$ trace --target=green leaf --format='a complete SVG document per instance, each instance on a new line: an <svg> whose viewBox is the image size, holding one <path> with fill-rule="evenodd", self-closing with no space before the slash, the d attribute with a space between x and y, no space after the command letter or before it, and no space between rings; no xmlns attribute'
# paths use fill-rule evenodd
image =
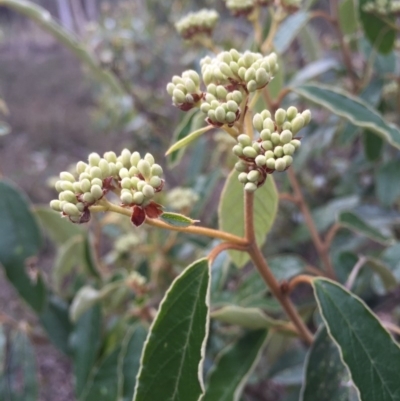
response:
<svg viewBox="0 0 400 401"><path fill-rule="evenodd" d="M181 227L187 227L196 223L199 220L194 220L181 214L169 212L164 212L160 217L161 220L172 226Z"/></svg>
<svg viewBox="0 0 400 401"><path fill-rule="evenodd" d="M297 72L291 80L289 85L298 85L310 80L333 69L336 69L341 66L337 59L333 58L324 58L308 64Z"/></svg>
<svg viewBox="0 0 400 401"><path fill-rule="evenodd" d="M340 28L344 35L350 35L356 33L358 26L358 21L355 2L354 0L345 0L339 3L339 22Z"/></svg>
<svg viewBox="0 0 400 401"><path fill-rule="evenodd" d="M84 258L86 267L89 274L90 275L96 278L100 278L101 276L100 272L99 271L94 249L92 238L92 237L89 232L85 237L84 246Z"/></svg>
<svg viewBox="0 0 400 401"><path fill-rule="evenodd" d="M82 235L84 231L78 224L73 224L66 219L61 217L60 213L56 212L52 210L48 207L42 206L36 206L33 210L44 230L51 240L55 242L58 245L63 245L70 239L78 235Z"/></svg>
<svg viewBox="0 0 400 401"><path fill-rule="evenodd" d="M10 133L11 132L11 128L10 125L3 121L0 121L0 136L4 136Z"/></svg>
<svg viewBox="0 0 400 401"><path fill-rule="evenodd" d="M237 173L234 169L228 177L222 192L218 212L220 229L239 236L244 236L244 193L243 184L239 182ZM262 187L258 188L254 195L254 224L256 239L259 246L263 245L276 217L278 206L278 193L273 178L270 174ZM228 251L232 260L239 268L244 266L249 259L247 253L235 251Z"/></svg>
<svg viewBox="0 0 400 401"><path fill-rule="evenodd" d="M140 360L143 348L147 335L147 331L142 325L134 325L127 334L123 342L121 351L118 362L119 394L118 400L122 399L122 401L131 401L133 396L136 383L136 378L140 365Z"/></svg>
<svg viewBox="0 0 400 401"><path fill-rule="evenodd" d="M307 99L329 110L335 114L346 119L355 125L369 130L380 136L393 146L400 149L400 131L398 127L393 124L386 122L380 114L373 108L360 98L356 97L345 91L334 87L318 84L306 84L291 88L294 92Z"/></svg>
<svg viewBox="0 0 400 401"><path fill-rule="evenodd" d="M370 0L359 0L359 12L360 18L365 34L368 39L378 51L385 54L390 52L394 47L396 35L396 30L384 21L382 17L374 13L364 11L364 6L370 2ZM383 17L395 26L396 20L395 16L390 14Z"/></svg>
<svg viewBox="0 0 400 401"><path fill-rule="evenodd" d="M326 328L324 326L320 328L308 353L305 366L305 376L300 397L300 401L339 401L351 401L352 386L349 385L351 379L346 367L342 362L338 348L329 336Z"/></svg>
<svg viewBox="0 0 400 401"><path fill-rule="evenodd" d="M72 330L72 325L69 319L68 304L58 297L54 295L48 296L48 302L44 311L39 316L41 325L43 326L53 344L59 349L66 354L69 355L71 351L70 349L69 340Z"/></svg>
<svg viewBox="0 0 400 401"><path fill-rule="evenodd" d="M284 254L269 258L269 266L276 279L279 281L287 280L295 276L304 272L307 264L303 259L295 255L287 254Z"/></svg>
<svg viewBox="0 0 400 401"><path fill-rule="evenodd" d="M12 335L9 354L7 368L8 387L9 395L11 395L11 401L36 401L38 398L38 381L35 354L34 350L26 334L22 331L17 331ZM7 396L5 400L9 399Z"/></svg>
<svg viewBox="0 0 400 401"><path fill-rule="evenodd" d="M172 145L166 152L166 156L186 146L195 140L207 131L214 128L213 126L206 126L192 132L177 142Z"/></svg>
<svg viewBox="0 0 400 401"><path fill-rule="evenodd" d="M340 285L329 280L320 278L314 280L313 285L319 308L328 330L330 336L339 347L342 359L349 370L353 381L359 392L362 401L398 401L400 397L400 384L398 374L400 370L400 349L388 332L384 329L378 319L361 299L348 291Z"/></svg>
<svg viewBox="0 0 400 401"><path fill-rule="evenodd" d="M72 322L76 322L84 313L98 302L101 298L100 291L89 286L82 286L76 294L70 307L69 315Z"/></svg>
<svg viewBox="0 0 400 401"><path fill-rule="evenodd" d="M382 284L386 290L390 290L395 288L397 283L396 277L394 275L387 265L386 265L380 260L372 257L368 257L366 261L367 266L380 278Z"/></svg>
<svg viewBox="0 0 400 401"><path fill-rule="evenodd" d="M289 328L290 324L289 322L273 319L268 316L259 308L247 308L234 305L228 305L216 310L211 313L210 317L223 323L237 325L252 330L262 329L274 327L282 329L286 329L286 331L293 332Z"/></svg>
<svg viewBox="0 0 400 401"><path fill-rule="evenodd" d="M71 347L73 351L74 372L76 380L75 385L75 389L78 400L84 389L86 383L89 377L90 372L93 367L96 360L100 344L101 332L101 311L99 306L94 306L83 314L79 319L75 325L71 340Z"/></svg>
<svg viewBox="0 0 400 401"><path fill-rule="evenodd" d="M52 272L52 279L55 291L61 295L65 293L64 286L66 278L70 275L74 267L79 265L83 265L83 248L84 238L82 235L78 235L71 238L63 245L59 248Z"/></svg>
<svg viewBox="0 0 400 401"><path fill-rule="evenodd" d="M127 331L120 346L104 357L102 361L93 369L91 376L79 401L131 401L136 380L136 376L140 365L140 356L147 333L143 326L139 325L133 325Z"/></svg>
<svg viewBox="0 0 400 401"><path fill-rule="evenodd" d="M391 206L400 196L400 160L391 160L379 168L376 174L376 194L381 203L386 206Z"/></svg>
<svg viewBox="0 0 400 401"><path fill-rule="evenodd" d="M393 243L393 239L384 235L378 230L374 227L365 222L361 217L354 213L349 211L342 211L338 216L337 221L340 225L365 236L372 240L373 240L384 245L387 245Z"/></svg>
<svg viewBox="0 0 400 401"><path fill-rule="evenodd" d="M176 143L184 139L190 132L194 131L199 128L204 124L204 113L200 113L196 108L194 108L185 113L183 118L176 128L172 136L171 146ZM184 149L180 149L173 152L167 158L170 169L171 168L177 165L182 158ZM202 123L198 127L198 121L201 116L202 118Z"/></svg>
<svg viewBox="0 0 400 401"><path fill-rule="evenodd" d="M400 243L396 242L393 246L390 247L385 249L380 256L380 258L386 265L390 267L390 268L397 280L398 281L400 281Z"/></svg>
<svg viewBox="0 0 400 401"><path fill-rule="evenodd" d="M40 273L35 283L28 275L25 267L26 259L35 255L39 252L42 243L42 239L39 228L34 217L29 208L30 206L24 195L12 184L6 181L0 181L0 263L4 268L8 279L17 290L21 296L36 312L40 312L44 307L46 300L46 288Z"/></svg>
<svg viewBox="0 0 400 401"><path fill-rule="evenodd" d="M8 7L20 13L36 22L40 26L62 44L72 51L77 58L90 70L91 76L108 86L115 94L126 94L118 80L112 73L102 68L94 56L79 38L75 36L65 29L55 21L47 10L30 1L22 0L0 0L0 5Z"/></svg>
<svg viewBox="0 0 400 401"><path fill-rule="evenodd" d="M283 21L277 31L273 41L275 51L279 54L282 54L287 51L290 45L299 33L301 29L305 26L309 19L309 13L305 11L299 11L291 15Z"/></svg>
<svg viewBox="0 0 400 401"><path fill-rule="evenodd" d="M94 367L91 377L88 382L87 386L78 401L120 401L117 399L118 393L118 376L117 371L121 350L121 346L119 346L109 354L105 356L98 366Z"/></svg>
<svg viewBox="0 0 400 401"><path fill-rule="evenodd" d="M264 330L250 331L242 337L235 343L224 349L218 357L216 364L210 372L207 385L207 389L203 401L239 401L244 387L247 381L257 364L261 356L262 351L266 343L268 331Z"/></svg>
<svg viewBox="0 0 400 401"><path fill-rule="evenodd" d="M191 265L178 276L172 284L160 305L158 313L151 327L143 352L135 390L134 401L147 401L162 400L177 401L181 400L190 401L198 401L204 392L203 377L203 363L205 355L205 347L208 333L210 272L207 259L200 259Z"/></svg>
<svg viewBox="0 0 400 401"><path fill-rule="evenodd" d="M379 136L372 132L368 130L364 131L363 139L364 153L369 161L375 161L379 159L381 155L384 143L383 139Z"/></svg>

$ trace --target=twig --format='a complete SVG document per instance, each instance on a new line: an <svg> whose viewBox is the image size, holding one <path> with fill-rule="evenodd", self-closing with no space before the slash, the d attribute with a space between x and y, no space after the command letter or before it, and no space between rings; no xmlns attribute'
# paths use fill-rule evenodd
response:
<svg viewBox="0 0 400 401"><path fill-rule="evenodd" d="M289 180L292 186L294 193L295 198L298 205L304 217L305 222L310 232L312 240L321 260L325 266L327 272L330 277L334 279L335 275L334 271L329 255L329 249L327 249L319 234L314 222L310 211L301 190L300 185L292 167L287 170Z"/></svg>
<svg viewBox="0 0 400 401"><path fill-rule="evenodd" d="M325 237L324 244L326 251L329 251L330 248L334 238L335 237L337 233L341 228L340 224L336 223L334 223L330 228L327 233Z"/></svg>
<svg viewBox="0 0 400 401"><path fill-rule="evenodd" d="M219 254L224 251L229 249L234 250L242 251L243 252L247 250L247 247L232 243L226 242L218 245L212 249L208 256L208 261L209 259L210 264L212 264Z"/></svg>
<svg viewBox="0 0 400 401"><path fill-rule="evenodd" d="M311 285L315 277L314 277L307 275L299 275L294 277L289 281L288 286L288 293L290 293L300 284L306 284Z"/></svg>
<svg viewBox="0 0 400 401"><path fill-rule="evenodd" d="M288 201L293 203L297 203L297 199L292 195L288 193L280 193L279 196L279 200Z"/></svg>
<svg viewBox="0 0 400 401"><path fill-rule="evenodd" d="M345 287L350 290L351 290L352 287L362 267L363 267L367 260L368 259L363 256L361 256L358 261L353 268L345 284Z"/></svg>

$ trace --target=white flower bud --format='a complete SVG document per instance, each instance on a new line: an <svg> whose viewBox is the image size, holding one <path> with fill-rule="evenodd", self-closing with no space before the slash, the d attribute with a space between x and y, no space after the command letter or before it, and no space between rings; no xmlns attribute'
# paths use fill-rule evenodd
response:
<svg viewBox="0 0 400 401"><path fill-rule="evenodd" d="M298 115L293 121L292 119L292 131L294 135L304 127L305 123L305 121L302 115Z"/></svg>
<svg viewBox="0 0 400 401"><path fill-rule="evenodd" d="M248 182L247 177L247 173L243 172L239 174L238 177L239 182L244 183L244 184Z"/></svg>
<svg viewBox="0 0 400 401"><path fill-rule="evenodd" d="M127 205L131 205L133 202L133 197L132 193L128 192L123 192L120 197L122 204Z"/></svg>
<svg viewBox="0 0 400 401"><path fill-rule="evenodd" d="M125 178L129 178L130 176L129 172L127 168L124 167L120 169L119 174L119 175L121 179Z"/></svg>
<svg viewBox="0 0 400 401"><path fill-rule="evenodd" d="M62 186L62 182L63 181L60 180L56 181L55 186L55 188L57 192L61 192L63 190Z"/></svg>
<svg viewBox="0 0 400 401"><path fill-rule="evenodd" d="M232 150L235 155L240 157L241 156L243 155L243 147L239 145L235 145Z"/></svg>
<svg viewBox="0 0 400 401"><path fill-rule="evenodd" d="M139 182L143 182L139 179L141 178L136 177L132 177L131 179L132 187L133 189L137 189L137 186Z"/></svg>
<svg viewBox="0 0 400 401"><path fill-rule="evenodd" d="M146 180L150 178L151 176L151 167L149 163L145 160L143 160L143 159L139 161L137 167L139 171Z"/></svg>
<svg viewBox="0 0 400 401"><path fill-rule="evenodd" d="M261 88L265 86L269 82L270 78L269 74L264 70L266 69L259 68L256 72L256 78L255 78L258 88Z"/></svg>
<svg viewBox="0 0 400 401"><path fill-rule="evenodd" d="M71 203L65 203L63 206L63 212L68 215L71 216L80 216L80 214L81 214L76 206L77 205L75 205Z"/></svg>
<svg viewBox="0 0 400 401"><path fill-rule="evenodd" d="M103 185L103 184L102 180L98 178L95 178L91 180L91 186L96 185L100 186L101 188Z"/></svg>
<svg viewBox="0 0 400 401"><path fill-rule="evenodd" d="M161 166L157 164L153 164L151 167L151 175L156 176L162 176L163 172L163 170Z"/></svg>
<svg viewBox="0 0 400 401"><path fill-rule="evenodd" d="M71 173L67 172L61 172L60 175L60 179L64 181L68 181L72 183L75 182L75 178L74 177Z"/></svg>
<svg viewBox="0 0 400 401"><path fill-rule="evenodd" d="M156 176L153 176L149 181L149 183L153 188L157 188L161 185L162 181L160 177Z"/></svg>
<svg viewBox="0 0 400 401"><path fill-rule="evenodd" d="M181 90L177 89L176 88L173 92L173 102L176 104L181 104L185 102L185 95Z"/></svg>
<svg viewBox="0 0 400 401"><path fill-rule="evenodd" d="M257 113L257 114L254 115L253 120L253 125L256 130L260 132L263 130L263 119L261 115Z"/></svg>
<svg viewBox="0 0 400 401"><path fill-rule="evenodd" d="M245 79L245 75L247 70L246 69L244 66L240 66L239 70L238 68L238 73L239 77L243 80Z"/></svg>
<svg viewBox="0 0 400 401"><path fill-rule="evenodd" d="M93 178L97 178L101 179L102 177L102 172L100 168L96 166L94 166L90 168L90 175L93 180Z"/></svg>
<svg viewBox="0 0 400 401"><path fill-rule="evenodd" d="M234 113L236 113L239 107L237 103L235 101L231 100L230 99L227 103L227 106L228 110Z"/></svg>
<svg viewBox="0 0 400 401"><path fill-rule="evenodd" d="M88 165L85 163L81 161L79 161L76 166L76 171L78 175L84 173Z"/></svg>
<svg viewBox="0 0 400 401"><path fill-rule="evenodd" d="M260 132L260 136L263 141L270 140L271 136L271 131L268 129L264 129Z"/></svg>
<svg viewBox="0 0 400 401"><path fill-rule="evenodd" d="M101 158L100 157L97 153L91 153L88 157L89 165L92 166L98 166L98 164Z"/></svg>
<svg viewBox="0 0 400 401"><path fill-rule="evenodd" d="M265 151L272 150L273 148L273 143L271 141L267 140L268 141L263 141L261 145L262 147Z"/></svg>
<svg viewBox="0 0 400 401"><path fill-rule="evenodd" d="M139 174L139 171L137 167L133 166L129 169L129 177L132 177Z"/></svg>
<svg viewBox="0 0 400 401"><path fill-rule="evenodd" d="M226 113L226 115L225 119L226 123L230 124L236 121L237 118L235 113L230 111Z"/></svg>
<svg viewBox="0 0 400 401"><path fill-rule="evenodd" d="M187 80L186 78L184 82L187 92L190 93L195 93L197 90L195 83L189 78Z"/></svg>
<svg viewBox="0 0 400 401"><path fill-rule="evenodd" d="M143 187L142 192L146 198L151 198L153 197L155 192L154 193L154 188L150 185L147 184Z"/></svg>
<svg viewBox="0 0 400 401"><path fill-rule="evenodd" d="M271 135L271 141L274 145L278 145L280 142L280 134L277 132L273 132Z"/></svg>
<svg viewBox="0 0 400 401"><path fill-rule="evenodd" d="M257 185L252 182L248 182L248 183L244 185L246 186L244 188L246 192L255 192L257 189Z"/></svg>
<svg viewBox="0 0 400 401"><path fill-rule="evenodd" d="M82 191L81 187L81 183L79 182L75 182L72 184L73 188L73 192L76 193L81 193Z"/></svg>
<svg viewBox="0 0 400 401"><path fill-rule="evenodd" d="M84 180L80 181L80 187L81 185L82 192L86 192L90 191L91 186L91 182L87 179L82 179Z"/></svg>
<svg viewBox="0 0 400 401"><path fill-rule="evenodd" d="M286 167L290 166L293 162L293 160L292 156L288 155L285 155L283 158L284 162L285 160Z"/></svg>
<svg viewBox="0 0 400 401"><path fill-rule="evenodd" d="M274 148L274 152L275 156L280 157L282 157L284 153L283 151L283 147L281 146L277 146Z"/></svg>
<svg viewBox="0 0 400 401"><path fill-rule="evenodd" d="M144 160L146 160L149 164L151 167L155 162L153 155L149 153L146 153L145 157L144 155Z"/></svg>
<svg viewBox="0 0 400 401"><path fill-rule="evenodd" d="M292 106L287 109L287 119L290 121L294 119L297 116L298 112L297 108L293 106Z"/></svg>
<svg viewBox="0 0 400 401"><path fill-rule="evenodd" d="M280 108L275 112L275 121L278 126L282 126L285 121L286 117L286 112L284 109Z"/></svg>
<svg viewBox="0 0 400 401"><path fill-rule="evenodd" d="M105 160L110 163L116 163L117 161L117 157L115 153L115 152L110 151L105 153L104 152L104 156L103 154Z"/></svg>
<svg viewBox="0 0 400 401"><path fill-rule="evenodd" d="M250 146L252 142L250 137L249 136L245 134L242 134L237 137L238 142L243 146Z"/></svg>
<svg viewBox="0 0 400 401"><path fill-rule="evenodd" d="M207 114L208 112L211 108L210 104L208 103L203 103L202 105L201 103L200 109L202 112Z"/></svg>
<svg viewBox="0 0 400 401"><path fill-rule="evenodd" d="M255 80L252 80L248 82L246 86L248 91L251 92L253 92L257 90L257 84Z"/></svg>
<svg viewBox="0 0 400 401"><path fill-rule="evenodd" d="M137 183L137 185L136 186L138 191L142 191L145 185L147 185L147 183L145 181L141 180Z"/></svg>
<svg viewBox="0 0 400 401"><path fill-rule="evenodd" d="M136 152L133 152L130 158L130 162L131 166L137 166L138 162L140 161L141 157L139 152L135 151Z"/></svg>
<svg viewBox="0 0 400 401"><path fill-rule="evenodd" d="M89 174L85 172L86 173L81 173L79 177L79 181L81 181L85 179L88 179L90 182L91 178L90 174Z"/></svg>
<svg viewBox="0 0 400 401"><path fill-rule="evenodd" d="M216 89L216 95L218 99L225 99L228 93L228 91L223 87L224 86L218 85Z"/></svg>
<svg viewBox="0 0 400 401"><path fill-rule="evenodd" d="M95 200L96 200L100 199L103 195L103 191L101 187L97 185L92 185L91 189L90 191Z"/></svg>
<svg viewBox="0 0 400 401"><path fill-rule="evenodd" d="M295 151L295 147L290 143L288 143L283 146L283 151L285 155L292 155Z"/></svg>
<svg viewBox="0 0 400 401"><path fill-rule="evenodd" d="M238 75L239 67L239 65L234 61L233 61L229 63L229 66L231 70L234 75Z"/></svg>
<svg viewBox="0 0 400 401"><path fill-rule="evenodd" d="M256 162L257 166L261 167L265 165L266 165L266 157L263 155L258 155L255 159L255 164Z"/></svg>
<svg viewBox="0 0 400 401"><path fill-rule="evenodd" d="M99 163L99 167L102 173L102 178L106 178L110 175L110 171L109 164L105 159L101 159Z"/></svg>
<svg viewBox="0 0 400 401"><path fill-rule="evenodd" d="M288 130L283 130L280 135L280 139L281 143L286 144L287 144L291 141L293 136L292 137L292 132Z"/></svg>
<svg viewBox="0 0 400 401"><path fill-rule="evenodd" d="M267 168L271 169L275 169L276 160L273 158L268 158L266 164Z"/></svg>
<svg viewBox="0 0 400 401"><path fill-rule="evenodd" d="M251 170L247 175L247 179L251 182L257 182L260 177L260 173L256 170Z"/></svg>
<svg viewBox="0 0 400 401"><path fill-rule="evenodd" d="M300 140L296 139L294 139L290 142L296 149L298 148L302 145L301 144Z"/></svg>
<svg viewBox="0 0 400 401"><path fill-rule="evenodd" d="M248 166L247 165L245 162L241 161L240 161L235 164L235 169L239 172L243 172L247 171Z"/></svg>
<svg viewBox="0 0 400 401"><path fill-rule="evenodd" d="M60 201L58 200L52 200L50 203L50 207L54 210L58 212L62 211L61 210Z"/></svg>
<svg viewBox="0 0 400 401"><path fill-rule="evenodd" d="M96 199L93 196L90 192L87 192L82 195L82 197L83 201L90 204L94 203Z"/></svg>
<svg viewBox="0 0 400 401"><path fill-rule="evenodd" d="M135 192L133 196L133 202L138 205L141 205L143 203L144 199L144 194L141 192Z"/></svg>
<svg viewBox="0 0 400 401"><path fill-rule="evenodd" d="M264 156L266 160L270 159L271 158L275 158L275 155L273 151L271 150L269 150L265 152Z"/></svg>
<svg viewBox="0 0 400 401"><path fill-rule="evenodd" d="M120 160L122 163L124 167L129 168L131 164L130 161L131 156L131 152L127 149L123 149L121 153Z"/></svg>
<svg viewBox="0 0 400 401"><path fill-rule="evenodd" d="M271 130L269 131L272 132L275 130L275 125L272 119L271 118L267 118L264 120L263 127L265 129Z"/></svg>
<svg viewBox="0 0 400 401"><path fill-rule="evenodd" d="M67 190L70 191L74 192L74 188L72 183L69 181L61 181L60 185L62 189L62 190L67 191Z"/></svg>
<svg viewBox="0 0 400 401"><path fill-rule="evenodd" d="M303 116L304 121L304 125L308 125L310 123L311 119L311 114L310 110L306 109L308 110L304 110L301 114L302 118Z"/></svg>
<svg viewBox="0 0 400 401"><path fill-rule="evenodd" d="M130 178L126 177L122 179L121 184L121 188L126 189L131 189L132 187L132 183Z"/></svg>
<svg viewBox="0 0 400 401"><path fill-rule="evenodd" d="M257 151L251 146L246 146L243 150L244 157L245 156L249 158L255 158L257 155Z"/></svg>
<svg viewBox="0 0 400 401"><path fill-rule="evenodd" d="M275 162L275 169L280 172L285 170L287 166L285 160L282 158L277 158Z"/></svg>
<svg viewBox="0 0 400 401"><path fill-rule="evenodd" d="M76 206L80 213L84 213L83 212L85 208L85 207L84 203L80 202L79 201L76 205Z"/></svg>
<svg viewBox="0 0 400 401"><path fill-rule="evenodd" d="M245 78L244 78L246 82L248 82L255 79L256 75L256 72L254 68L249 68L246 72L245 74Z"/></svg>
<svg viewBox="0 0 400 401"><path fill-rule="evenodd" d="M224 123L225 121L226 113L223 107L221 106L219 106L215 111L215 116L217 121L221 123Z"/></svg>
<svg viewBox="0 0 400 401"><path fill-rule="evenodd" d="M241 103L243 99L243 95L242 94L239 90L236 90L232 92L232 100L236 102L238 104L240 104Z"/></svg>

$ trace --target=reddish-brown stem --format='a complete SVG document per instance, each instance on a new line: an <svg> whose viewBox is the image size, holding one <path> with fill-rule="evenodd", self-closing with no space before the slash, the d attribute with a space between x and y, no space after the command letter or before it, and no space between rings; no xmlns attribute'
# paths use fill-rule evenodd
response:
<svg viewBox="0 0 400 401"><path fill-rule="evenodd" d="M310 19L317 18L322 18L333 24L336 24L337 20L333 17L324 11L322 10L315 10L310 13Z"/></svg>
<svg viewBox="0 0 400 401"><path fill-rule="evenodd" d="M227 250L231 249L240 251L244 252L247 251L247 247L232 243L226 242L218 245L212 249L208 256L208 261L209 259L210 264L212 264L219 254L224 251Z"/></svg>
<svg viewBox="0 0 400 401"><path fill-rule="evenodd" d="M305 223L309 229L312 240L321 260L323 263L329 276L333 278L336 277L331 262L329 255L329 249L327 249L316 227L309 209L301 190L300 185L295 174L293 169L289 168L287 171L289 180L292 186L294 193L295 198L298 205L304 217Z"/></svg>
<svg viewBox="0 0 400 401"><path fill-rule="evenodd" d="M334 238L341 227L340 224L336 223L332 225L328 231L325 237L324 244L326 251L329 251L330 248Z"/></svg>
<svg viewBox="0 0 400 401"><path fill-rule="evenodd" d="M280 303L288 316L295 326L301 336L308 344L312 344L313 340L313 336L305 324L295 308L288 295L289 294L283 294L281 290L280 285L272 273L260 250L256 243L251 244L248 252L257 269L272 293Z"/></svg>
<svg viewBox="0 0 400 401"><path fill-rule="evenodd" d="M254 209L253 205L254 201L254 194L245 192L245 237L248 242L248 252L252 260L271 292L281 304L286 313L297 329L299 334L307 343L311 344L313 341L313 336L301 318L287 294L284 294L281 290L280 285L272 273L259 248L256 242L254 228Z"/></svg>
<svg viewBox="0 0 400 401"><path fill-rule="evenodd" d="M297 203L297 199L292 195L288 193L280 193L279 196L279 200L281 200L288 201L293 203Z"/></svg>
<svg viewBox="0 0 400 401"><path fill-rule="evenodd" d="M290 281L288 285L288 292L290 293L300 284L306 284L311 285L315 277L314 277L307 275L300 275L293 277Z"/></svg>

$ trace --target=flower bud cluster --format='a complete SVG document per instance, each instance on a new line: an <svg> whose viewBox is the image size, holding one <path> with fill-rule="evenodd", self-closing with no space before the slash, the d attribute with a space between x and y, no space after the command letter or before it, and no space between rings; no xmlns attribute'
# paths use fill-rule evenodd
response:
<svg viewBox="0 0 400 401"><path fill-rule="evenodd" d="M214 58L207 56L201 60L201 67L203 79L206 85L213 83L216 85L233 86L242 86L249 92L253 92L266 86L271 80L278 70L277 56L274 52L267 56L263 56L259 53L255 53L247 51L242 54L234 49L229 50L221 53Z"/></svg>
<svg viewBox="0 0 400 401"><path fill-rule="evenodd" d="M197 72L193 70L188 70L183 72L182 76L175 76L172 78L172 82L168 83L167 88L168 93L172 98L173 104L183 110L186 111L194 107L199 101L202 98L203 94L200 88L200 78Z"/></svg>
<svg viewBox="0 0 400 401"><path fill-rule="evenodd" d="M218 13L215 10L203 9L196 12L192 12L188 14L179 20L175 25L178 32L184 39L192 40L199 36L211 36L219 17Z"/></svg>
<svg viewBox="0 0 400 401"><path fill-rule="evenodd" d="M195 191L190 188L176 187L169 191L166 196L166 202L172 209L180 211L185 209L189 209L199 200L199 196Z"/></svg>
<svg viewBox="0 0 400 401"><path fill-rule="evenodd" d="M90 154L87 163L81 161L76 164L76 177L68 172L61 172L58 180L54 185L59 194L58 199L50 202L50 207L68 217L72 222L79 223L87 222L90 218L89 207L96 204L110 190L119 194L122 205L127 206L138 205L144 207L151 202L156 192L162 191L163 183L161 176L163 172L161 166L155 164L153 156L148 152L142 159L138 152L131 153L128 149L124 149L118 157L113 151L104 153L103 158L96 153Z"/></svg>
<svg viewBox="0 0 400 401"><path fill-rule="evenodd" d="M388 15L399 14L400 12L400 1L398 0L377 0L366 3L363 7L362 6L364 12L374 13L382 15Z"/></svg>
<svg viewBox="0 0 400 401"><path fill-rule="evenodd" d="M238 142L233 148L233 153L241 159L235 166L236 170L239 171L239 181L245 184L245 191L253 192L264 183L267 175L277 171L284 171L292 164L295 151L299 148L301 144L300 139L295 138L296 134L305 126L310 123L311 115L309 109L299 113L296 108L292 106L285 110L280 108L275 112L274 121L269 111L265 110L261 113L255 114L253 120L253 126L260 133L260 137L257 141L252 142L249 136L244 134L239 135Z"/></svg>
<svg viewBox="0 0 400 401"><path fill-rule="evenodd" d="M203 112L207 114L207 123L214 125L222 125L226 124L230 126L234 124L234 122L238 120L240 113L239 109L243 98L242 92L239 90L228 92L223 85L216 85L212 83L207 86L207 93L203 102L200 108Z"/></svg>
<svg viewBox="0 0 400 401"><path fill-rule="evenodd" d="M256 0L225 0L226 6L231 12L234 16L239 16L243 15L246 16L251 13L256 5Z"/></svg>

